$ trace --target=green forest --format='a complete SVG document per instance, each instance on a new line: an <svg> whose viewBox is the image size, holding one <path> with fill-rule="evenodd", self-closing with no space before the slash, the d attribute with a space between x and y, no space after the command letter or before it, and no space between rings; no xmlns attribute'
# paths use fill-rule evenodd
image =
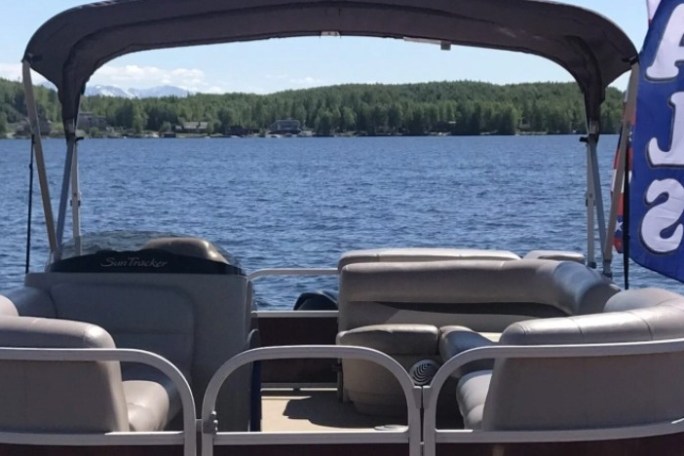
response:
<svg viewBox="0 0 684 456"><path fill-rule="evenodd" d="M439 134L467 135L558 134L581 133L585 131L583 101L579 90L574 83L533 83L502 85L469 81L391 85L373 84L351 84L299 90L291 90L265 95L235 93L219 95L196 94L181 98L176 97L135 99L96 96L83 98L80 110L106 119L106 131L128 134L172 131L184 122L206 122L205 134L228 135L237 132L264 133L277 119L295 119L316 135L416 135ZM0 79L0 138L14 133L27 116L22 88L19 83ZM609 88L602 112L602 132L615 134L619 127L622 108L622 94L618 89ZM36 95L40 115L53 124L53 132L61 129L59 105L56 91L37 86ZM105 133L100 128L92 127L84 133L94 136Z"/></svg>

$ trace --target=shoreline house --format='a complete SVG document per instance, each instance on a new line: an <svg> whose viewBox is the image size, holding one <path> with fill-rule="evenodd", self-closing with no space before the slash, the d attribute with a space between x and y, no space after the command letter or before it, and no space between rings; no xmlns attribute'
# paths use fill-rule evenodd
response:
<svg viewBox="0 0 684 456"><path fill-rule="evenodd" d="M14 130L14 135L24 137L31 137L31 127L28 118L16 124L16 128ZM39 128L41 136L49 137L53 133L52 122L43 116L39 117Z"/></svg>
<svg viewBox="0 0 684 456"><path fill-rule="evenodd" d="M269 128L269 132L272 134L281 134L285 135L289 134L298 135L302 130L300 121L293 119L276 120Z"/></svg>
<svg viewBox="0 0 684 456"><path fill-rule="evenodd" d="M175 126L176 133L193 134L208 134L208 122L204 121L181 121L180 124Z"/></svg>
<svg viewBox="0 0 684 456"><path fill-rule="evenodd" d="M107 121L105 116L96 115L90 112L82 112L78 114L78 128L82 130L88 131L92 128L96 128L100 130L106 130L108 125Z"/></svg>

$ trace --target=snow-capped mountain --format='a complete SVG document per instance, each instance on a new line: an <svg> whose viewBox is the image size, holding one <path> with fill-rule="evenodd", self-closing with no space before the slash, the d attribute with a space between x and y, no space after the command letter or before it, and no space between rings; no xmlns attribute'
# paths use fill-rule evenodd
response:
<svg viewBox="0 0 684 456"><path fill-rule="evenodd" d="M163 85L165 86L160 86L143 89L129 89L128 91L133 94L138 98L143 98L166 97L172 96L177 97L185 97L189 95L189 91L178 87L167 85Z"/></svg>
<svg viewBox="0 0 684 456"><path fill-rule="evenodd" d="M117 87L113 86L98 85L86 86L85 96L99 96L114 97L131 98L135 98L135 96L129 92L124 89Z"/></svg>
<svg viewBox="0 0 684 456"><path fill-rule="evenodd" d="M175 97L185 97L190 94L187 90L177 87L167 85L141 89L132 88L124 89L116 86L98 85L86 86L85 96L98 96L117 97L133 99L134 98L154 98L174 96Z"/></svg>

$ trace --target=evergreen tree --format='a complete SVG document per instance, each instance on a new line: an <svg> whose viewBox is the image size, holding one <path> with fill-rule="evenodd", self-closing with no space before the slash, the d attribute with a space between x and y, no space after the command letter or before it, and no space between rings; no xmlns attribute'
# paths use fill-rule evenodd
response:
<svg viewBox="0 0 684 456"><path fill-rule="evenodd" d="M291 90L269 95L241 94L208 95L198 94L182 98L171 97L139 100L107 97L83 97L81 110L105 117L109 125L115 128L140 132L144 130L159 131L167 123L174 127L182 120L208 123L211 130L226 134L234 127L261 130L267 129L274 120L292 118L317 131L341 132L361 134L426 134L432 132L449 132L457 135L486 133L513 134L518 130L553 133L584 133L585 127L583 97L574 83L544 83L499 85L469 81L395 85L351 84L302 90ZM21 122L27 115L21 84L0 79L0 111L6 115L5 123ZM608 88L601 116L602 132L613 133L619 128L623 97L619 90ZM56 92L43 87L36 87L36 98L44 117L58 126L61 122Z"/></svg>
<svg viewBox="0 0 684 456"><path fill-rule="evenodd" d="M7 120L7 116L4 112L0 112L0 138L4 138L7 136L8 130Z"/></svg>

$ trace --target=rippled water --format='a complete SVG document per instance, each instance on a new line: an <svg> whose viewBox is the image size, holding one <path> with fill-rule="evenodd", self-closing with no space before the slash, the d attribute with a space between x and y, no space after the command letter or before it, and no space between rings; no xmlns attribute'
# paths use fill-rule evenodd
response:
<svg viewBox="0 0 684 456"><path fill-rule="evenodd" d="M508 249L520 254L536 249L586 250L584 148L575 136L518 137L337 138L113 140L85 140L80 145L83 232L142 229L191 234L212 240L239 258L247 272L267 267L332 267L343 252L353 249L392 246L439 246ZM3 171L0 228L0 290L20 285L24 269L28 179L29 145L28 141L0 141L0 166ZM260 279L256 286L262 305L289 309L300 292L318 288L334 288L334 279ZM35 193L31 270L40 270L46 259L46 238L39 195ZM51 139L45 143L54 208L57 201L63 163L63 141ZM602 137L599 157L607 202L612 158L617 136ZM633 265L632 286L660 285L675 288L675 283ZM621 256L615 259L616 281L621 282Z"/></svg>

